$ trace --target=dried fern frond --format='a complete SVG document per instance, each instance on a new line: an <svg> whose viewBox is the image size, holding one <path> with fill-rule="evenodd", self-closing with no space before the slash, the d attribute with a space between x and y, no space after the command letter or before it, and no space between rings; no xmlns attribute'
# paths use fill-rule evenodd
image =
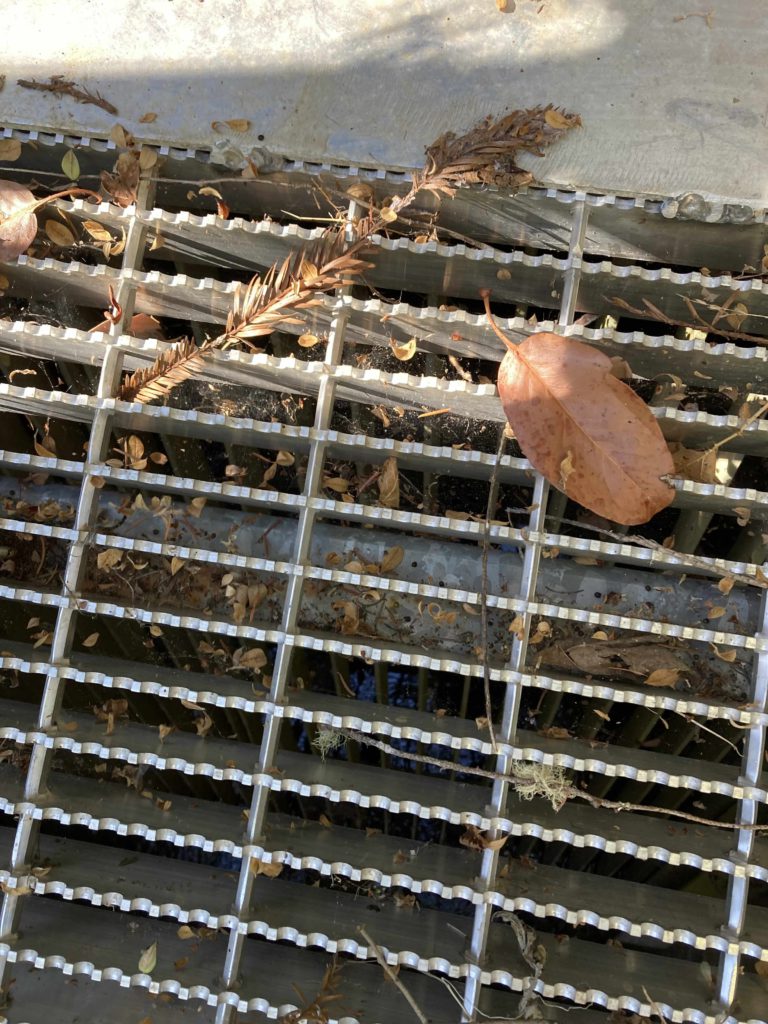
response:
<svg viewBox="0 0 768 1024"><path fill-rule="evenodd" d="M280 326L303 323L294 313L320 303L320 295L352 283L370 264L358 258L357 254L362 246L362 239L345 250L345 240L342 232L335 230L325 234L318 242L286 257L280 264L275 263L263 277L255 276L247 287L239 290L218 347L227 347L236 342L249 343L248 339L270 334Z"/></svg>
<svg viewBox="0 0 768 1024"><path fill-rule="evenodd" d="M137 370L126 379L118 394L118 398L125 401L148 402L165 396L178 384L200 372L202 367L205 348L198 347L192 339L186 338L168 348L148 367Z"/></svg>
<svg viewBox="0 0 768 1024"><path fill-rule="evenodd" d="M138 370L125 381L119 393L120 399L145 402L164 397L172 388L200 372L207 354L214 350L223 350L241 342L258 352L249 339L270 334L280 326L303 323L295 314L320 302L320 295L351 283L370 264L358 258L357 254L363 246L363 240L358 240L345 252L343 233L332 231L323 236L317 243L303 248L270 268L263 277L256 275L247 286L238 289L224 333L198 347L191 339L186 339L163 352L150 367Z"/></svg>
<svg viewBox="0 0 768 1024"><path fill-rule="evenodd" d="M464 135L458 136L452 132L443 133L426 151L427 159L424 169L415 175L412 192L425 190L452 196L457 186L477 183L490 184L502 187L519 187L533 180L533 174L517 166L516 159L520 153L527 152L539 156L544 156L544 148L569 130L582 124L578 115L560 111L552 105L547 106L514 111L498 119L488 117Z"/></svg>

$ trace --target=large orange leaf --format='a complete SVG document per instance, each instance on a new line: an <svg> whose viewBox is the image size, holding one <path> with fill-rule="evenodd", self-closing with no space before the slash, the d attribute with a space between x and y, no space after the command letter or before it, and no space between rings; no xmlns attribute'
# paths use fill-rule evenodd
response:
<svg viewBox="0 0 768 1024"><path fill-rule="evenodd" d="M499 371L498 389L508 421L526 457L541 474L579 504L614 522L629 525L643 523L672 502L674 491L661 477L675 473L672 457L655 419L645 404L628 386L611 374L611 360L601 352L580 342L550 333L538 333L506 352Z"/></svg>

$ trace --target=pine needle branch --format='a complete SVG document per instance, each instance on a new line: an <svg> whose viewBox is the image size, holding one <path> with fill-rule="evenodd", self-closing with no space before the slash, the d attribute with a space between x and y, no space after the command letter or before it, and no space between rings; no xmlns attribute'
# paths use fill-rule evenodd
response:
<svg viewBox="0 0 768 1024"><path fill-rule="evenodd" d="M131 375L118 393L121 399L143 402L166 396L171 389L199 372L207 353L242 345L259 352L251 339L268 335L281 327L303 323L298 314L321 302L320 295L354 283L370 265L359 257L374 235L393 223L423 190L438 195L453 196L458 186L479 183L514 188L532 181L532 175L517 166L515 159L522 152L543 156L543 148L568 130L582 123L577 115L564 113L551 106L515 111L497 119L487 118L464 135L445 133L428 148L425 168L414 174L409 191L378 210L372 204L367 215L354 223L354 240L349 243L345 225L328 230L318 242L274 264L263 276L257 274L247 286L238 290L223 333L198 348L188 339L167 350L150 366Z"/></svg>

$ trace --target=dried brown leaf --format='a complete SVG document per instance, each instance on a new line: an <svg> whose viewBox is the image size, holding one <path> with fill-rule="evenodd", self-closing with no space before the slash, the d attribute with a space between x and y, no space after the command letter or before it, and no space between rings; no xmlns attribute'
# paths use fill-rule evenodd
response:
<svg viewBox="0 0 768 1024"><path fill-rule="evenodd" d="M715 449L709 449L704 451L689 449L677 442L671 442L668 446L673 459L675 473L683 478L702 483L717 483L717 460L718 454Z"/></svg>
<svg viewBox="0 0 768 1024"><path fill-rule="evenodd" d="M12 181L0 179L0 262L10 262L26 251L34 239L37 232L38 223L33 208L35 201L33 194L25 187ZM13 216L26 208L32 211L17 216Z"/></svg>
<svg viewBox="0 0 768 1024"><path fill-rule="evenodd" d="M148 112L139 117L139 123L146 124L156 122L158 114L154 112Z"/></svg>
<svg viewBox="0 0 768 1024"><path fill-rule="evenodd" d="M673 462L657 422L647 406L623 383L612 375L610 359L602 353L578 341L545 332L530 337L507 352L499 370L498 387L506 415L521 448L537 470L557 487L561 487L563 462L570 468L563 490L570 498L601 516L626 525L642 524L671 503L675 491L660 478L674 473Z"/></svg>
<svg viewBox="0 0 768 1024"><path fill-rule="evenodd" d="M650 673L643 681L646 685L658 687L674 687L678 681L681 674L681 670L677 668L659 668Z"/></svg>
<svg viewBox="0 0 768 1024"><path fill-rule="evenodd" d="M735 578L726 576L719 580L717 584L719 591L725 595L728 595L731 591L735 583Z"/></svg>
<svg viewBox="0 0 768 1024"><path fill-rule="evenodd" d="M317 335L310 333L305 333L299 336L298 341L299 346L303 348L312 348L318 345L321 340Z"/></svg>
<svg viewBox="0 0 768 1024"><path fill-rule="evenodd" d="M70 228L56 220L46 220L45 225L45 232L54 246L59 246L63 249L75 245L75 237Z"/></svg>
<svg viewBox="0 0 768 1024"><path fill-rule="evenodd" d="M736 660L737 652L735 648L719 649L714 643L710 643L710 647L717 658L726 662L732 663Z"/></svg>
<svg viewBox="0 0 768 1024"><path fill-rule="evenodd" d="M186 559L181 558L177 556L173 556L171 559L171 564L170 568L171 576L175 576L184 566L186 563Z"/></svg>
<svg viewBox="0 0 768 1024"><path fill-rule="evenodd" d="M397 568L401 563L404 557L404 548L397 546L385 550L384 556L381 562L381 572L385 573L390 572Z"/></svg>
<svg viewBox="0 0 768 1024"><path fill-rule="evenodd" d="M399 472L396 457L392 456L384 461L378 481L379 501L381 506L395 509L399 508L400 500Z"/></svg>
<svg viewBox="0 0 768 1024"><path fill-rule="evenodd" d="M0 138L0 161L9 162L14 162L19 159L22 149L20 141L13 138Z"/></svg>
<svg viewBox="0 0 768 1024"><path fill-rule="evenodd" d="M86 648L90 648L95 646L99 639L99 632L95 632L86 637L82 642L82 646Z"/></svg>
<svg viewBox="0 0 768 1024"><path fill-rule="evenodd" d="M392 354L400 361L407 361L413 358L417 350L417 340L414 336L405 342L400 342L390 335L389 343Z"/></svg>

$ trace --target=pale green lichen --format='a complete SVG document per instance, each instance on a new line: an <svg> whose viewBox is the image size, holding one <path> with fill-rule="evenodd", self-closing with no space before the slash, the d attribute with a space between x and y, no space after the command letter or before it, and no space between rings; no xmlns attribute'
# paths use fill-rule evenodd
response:
<svg viewBox="0 0 768 1024"><path fill-rule="evenodd" d="M325 727L319 727L316 735L312 741L312 746L319 754L324 762L329 754L344 747L346 742L346 737L344 733Z"/></svg>
<svg viewBox="0 0 768 1024"><path fill-rule="evenodd" d="M539 796L547 799L555 810L559 810L571 794L570 780L561 766L553 766L531 762L514 762L510 771L511 777L515 791L523 800L531 800Z"/></svg>

